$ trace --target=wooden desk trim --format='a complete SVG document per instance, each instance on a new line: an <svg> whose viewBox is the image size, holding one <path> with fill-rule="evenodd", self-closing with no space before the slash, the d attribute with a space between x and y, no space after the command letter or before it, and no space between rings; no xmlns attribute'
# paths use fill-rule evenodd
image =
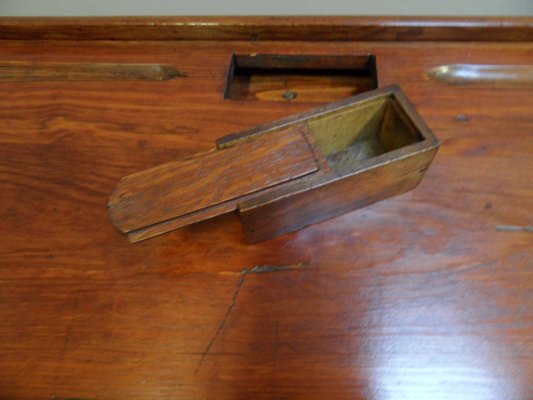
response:
<svg viewBox="0 0 533 400"><path fill-rule="evenodd" d="M240 40L335 41L495 41L516 42L533 40L533 17L486 17L482 18L440 17L357 17L353 16L265 17L188 17L10 17L0 18L0 40L149 40L153 41L176 40Z"/></svg>

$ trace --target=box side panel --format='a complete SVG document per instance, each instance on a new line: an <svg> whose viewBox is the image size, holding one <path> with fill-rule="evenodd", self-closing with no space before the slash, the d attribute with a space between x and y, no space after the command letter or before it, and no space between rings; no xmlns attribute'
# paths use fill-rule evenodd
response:
<svg viewBox="0 0 533 400"><path fill-rule="evenodd" d="M370 169L354 175L339 179L333 182L273 202L239 209L246 239L250 243L254 243L300 229L308 225L320 222L360 208L381 200L397 195L412 189L421 181L438 148L431 148L426 151Z"/></svg>

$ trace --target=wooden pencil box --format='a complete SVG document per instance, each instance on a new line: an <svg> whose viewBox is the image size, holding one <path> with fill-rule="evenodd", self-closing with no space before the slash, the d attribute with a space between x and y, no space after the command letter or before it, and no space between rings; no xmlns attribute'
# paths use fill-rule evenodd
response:
<svg viewBox="0 0 533 400"><path fill-rule="evenodd" d="M274 122L217 139L217 149L182 160L168 163L122 178L108 204L112 223L132 241L139 241L225 213L237 211L241 219L246 240L251 243L268 239L354 210L414 188L422 179L440 144L398 86L390 86L361 94Z"/></svg>

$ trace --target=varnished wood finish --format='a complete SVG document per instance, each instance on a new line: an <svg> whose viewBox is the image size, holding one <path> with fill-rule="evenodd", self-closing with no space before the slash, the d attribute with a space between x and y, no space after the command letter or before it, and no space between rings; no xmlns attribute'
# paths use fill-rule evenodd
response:
<svg viewBox="0 0 533 400"><path fill-rule="evenodd" d="M431 78L452 85L477 85L504 86L533 86L533 65L487 65L465 64L453 64L449 65L444 65L433 68L427 73Z"/></svg>
<svg viewBox="0 0 533 400"><path fill-rule="evenodd" d="M492 43L409 42L415 31L401 42L331 41L266 42L234 41L157 42L4 40L0 47L2 61L163 63L179 66L189 77L162 82L146 81L0 83L0 397L7 399L79 398L92 399L456 399L491 399L522 400L531 398L533 313L532 222L532 90L522 87L451 86L429 79L426 74L433 67L455 63L521 65L531 63L532 43ZM111 226L106 207L109 194L122 176L210 149L218 137L317 107L311 103L223 100L228 61L233 53L309 54L376 54L380 85L399 84L442 144L424 180L414 191L261 244L245 245L238 217L226 215L133 245ZM32 24L17 20L18 36L37 39L45 34ZM514 20L501 20L492 27L503 26L502 41L517 24ZM74 19L67 34L52 30L47 37L72 37L79 22ZM329 19L313 19L325 33ZM16 33L3 21L2 36Z"/></svg>
<svg viewBox="0 0 533 400"><path fill-rule="evenodd" d="M179 40L238 40L347 41L436 41L530 41L533 37L533 24L531 18L507 18L489 17L475 18L441 17L430 18L425 17L289 17L270 16L266 17L79 17L58 18L52 17L19 17L1 18L0 23L0 39L29 40Z"/></svg>

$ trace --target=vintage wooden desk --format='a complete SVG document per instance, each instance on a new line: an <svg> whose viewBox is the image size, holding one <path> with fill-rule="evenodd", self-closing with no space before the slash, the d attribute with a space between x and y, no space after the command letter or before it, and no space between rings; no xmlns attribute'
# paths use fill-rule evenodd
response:
<svg viewBox="0 0 533 400"><path fill-rule="evenodd" d="M440 65L470 64L533 65L533 19L301 18L218 18L0 19L0 63L22 62L34 69L49 63L153 63L169 65L188 75L168 80L133 80L125 73L115 80L61 78L13 83L5 73L0 86L0 398L5 399L468 399L532 399L533 363L532 251L533 241L533 92L527 70L513 80L453 85L430 78L427 72ZM105 204L121 176L214 147L214 139L341 98L366 85L344 74L281 77L246 70L236 77L228 97L227 78L233 54L374 56L379 86L398 83L442 143L440 149L424 180L414 191L273 240L247 245L237 219L229 214L132 245L112 227Z"/></svg>

